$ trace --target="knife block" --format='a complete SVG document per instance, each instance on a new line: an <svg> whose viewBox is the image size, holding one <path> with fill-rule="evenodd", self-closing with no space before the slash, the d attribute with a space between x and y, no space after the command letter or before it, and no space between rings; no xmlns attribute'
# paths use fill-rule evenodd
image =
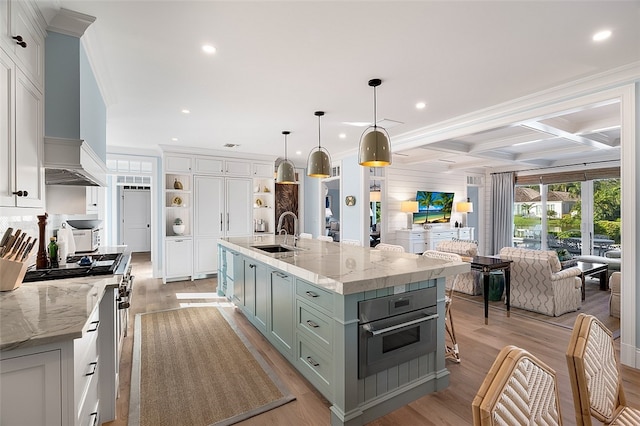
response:
<svg viewBox="0 0 640 426"><path fill-rule="evenodd" d="M0 291L10 291L18 288L21 284L27 270L27 262L22 262L0 258Z"/></svg>

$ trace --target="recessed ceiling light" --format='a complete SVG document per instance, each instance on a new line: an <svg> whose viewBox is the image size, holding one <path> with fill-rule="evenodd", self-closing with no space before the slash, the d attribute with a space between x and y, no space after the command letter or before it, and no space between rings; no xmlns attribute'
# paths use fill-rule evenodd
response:
<svg viewBox="0 0 640 426"><path fill-rule="evenodd" d="M181 112L185 114L190 114L190 110L188 109L182 109Z"/></svg>
<svg viewBox="0 0 640 426"><path fill-rule="evenodd" d="M206 53L208 54L212 54L216 52L216 48L214 46L206 44L202 46L202 50Z"/></svg>
<svg viewBox="0 0 640 426"><path fill-rule="evenodd" d="M302 155L302 151L298 151L300 150L296 151L296 155Z"/></svg>
<svg viewBox="0 0 640 426"><path fill-rule="evenodd" d="M344 139L346 138L346 134L345 133L341 133L338 135L340 139Z"/></svg>
<svg viewBox="0 0 640 426"><path fill-rule="evenodd" d="M592 38L594 42L595 41L602 41L607 39L611 36L612 32L609 30L604 30L594 34Z"/></svg>
<svg viewBox="0 0 640 426"><path fill-rule="evenodd" d="M424 109L426 107L426 103L424 102L419 102L416 104L416 108L419 109Z"/></svg>
<svg viewBox="0 0 640 426"><path fill-rule="evenodd" d="M171 141L176 142L178 141L178 138L174 137L173 138L172 136Z"/></svg>

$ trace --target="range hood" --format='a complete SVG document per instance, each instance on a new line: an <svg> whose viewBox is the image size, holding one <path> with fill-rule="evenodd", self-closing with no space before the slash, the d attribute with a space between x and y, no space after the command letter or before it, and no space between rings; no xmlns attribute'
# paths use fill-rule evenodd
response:
<svg viewBox="0 0 640 426"><path fill-rule="evenodd" d="M50 185L100 186L106 186L106 167L102 161L85 141L81 140L49 137L44 137L44 154L45 184Z"/></svg>

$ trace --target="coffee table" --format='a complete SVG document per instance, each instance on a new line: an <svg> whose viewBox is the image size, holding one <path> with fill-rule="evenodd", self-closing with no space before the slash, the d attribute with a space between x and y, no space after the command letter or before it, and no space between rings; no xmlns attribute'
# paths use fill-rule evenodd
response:
<svg viewBox="0 0 640 426"><path fill-rule="evenodd" d="M578 267L582 272L581 276L582 284L582 300L585 300L586 295L585 290L585 277L588 276L599 274L599 282L600 290L607 291L608 289L608 265L606 264L579 261L572 267Z"/></svg>

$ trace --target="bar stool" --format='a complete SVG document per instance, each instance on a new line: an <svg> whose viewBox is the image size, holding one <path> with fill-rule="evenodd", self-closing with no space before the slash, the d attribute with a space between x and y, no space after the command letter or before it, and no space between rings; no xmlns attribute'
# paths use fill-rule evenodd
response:
<svg viewBox="0 0 640 426"><path fill-rule="evenodd" d="M375 249L380 250L386 251L401 252L405 252L405 250L403 246L398 245L394 245L383 243L381 243L377 245L376 244Z"/></svg>
<svg viewBox="0 0 640 426"><path fill-rule="evenodd" d="M448 346L445 340L445 358L449 358L458 363L461 361L455 332L451 310L452 297L458 277L458 275L447 276L445 285L446 289L445 302L445 328L446 334L451 342ZM423 253L423 256L431 258L445 260L451 262L462 262L461 256L456 254L443 252L432 250L428 250Z"/></svg>

